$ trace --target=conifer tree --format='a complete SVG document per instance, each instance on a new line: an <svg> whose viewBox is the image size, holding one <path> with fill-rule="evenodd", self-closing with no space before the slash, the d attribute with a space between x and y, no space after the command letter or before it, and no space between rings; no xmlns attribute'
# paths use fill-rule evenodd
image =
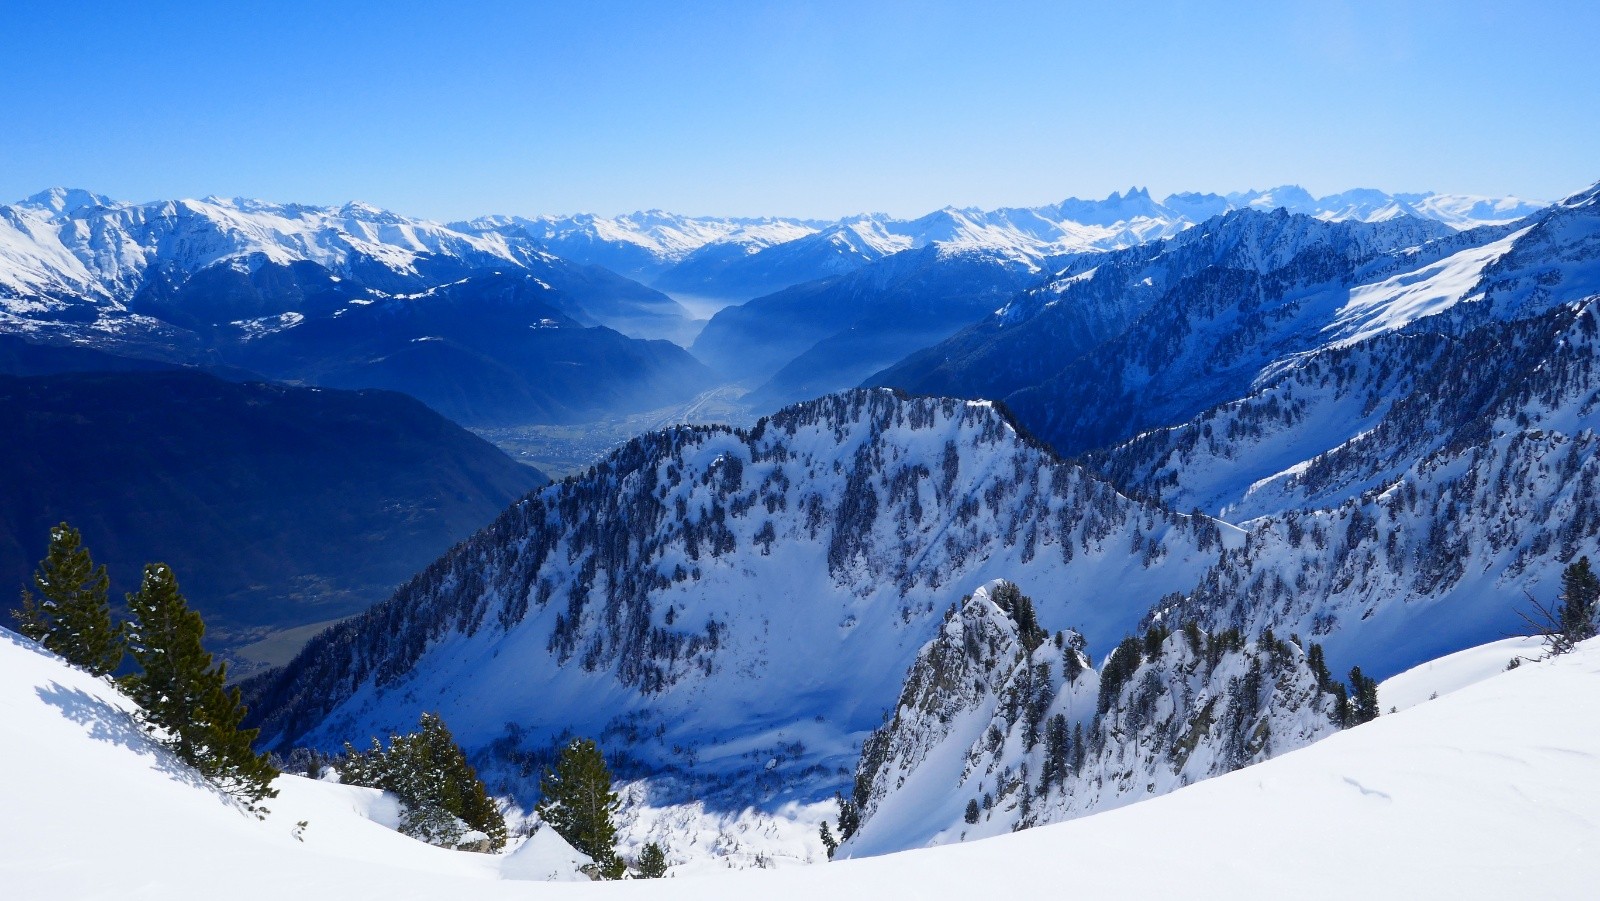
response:
<svg viewBox="0 0 1600 901"><path fill-rule="evenodd" d="M820 824L819 831L820 839L824 845L828 859L833 859L839 843L838 840L834 835L827 821L825 820Z"/></svg>
<svg viewBox="0 0 1600 901"><path fill-rule="evenodd" d="M991 597L995 604L1011 617L1017 625L1019 638L1021 642L1031 654L1043 643L1048 634L1038 623L1035 609L1031 598L1023 593L1017 585L1008 581L1002 581L996 587Z"/></svg>
<svg viewBox="0 0 1600 901"><path fill-rule="evenodd" d="M657 842L651 842L646 844L641 851L638 863L638 874L640 878L650 879L663 877L668 867L664 849Z"/></svg>
<svg viewBox="0 0 1600 901"><path fill-rule="evenodd" d="M1142 643L1136 638L1129 636L1123 639L1109 657L1102 661L1101 680L1097 702L1097 712L1102 714L1108 711L1117 698L1123 686L1136 672L1141 664Z"/></svg>
<svg viewBox="0 0 1600 901"><path fill-rule="evenodd" d="M618 796L611 790L612 777L601 752L593 740L575 739L562 750L555 767L546 769L540 781L541 799L536 807L538 815L576 849L593 859L601 876L608 879L620 878L624 868L615 851L616 831L612 818L619 806Z"/></svg>
<svg viewBox="0 0 1600 901"><path fill-rule="evenodd" d="M839 839L841 843L852 837L859 828L861 823L860 807L854 800L836 794L836 801L839 807L838 823L839 827Z"/></svg>
<svg viewBox="0 0 1600 901"><path fill-rule="evenodd" d="M1584 556L1563 570L1561 600L1557 610L1558 628L1567 650L1578 643L1596 635L1595 619L1600 610L1600 580L1592 571L1588 557Z"/></svg>
<svg viewBox="0 0 1600 901"><path fill-rule="evenodd" d="M428 843L455 848L469 828L486 834L490 851L503 848L507 839L505 820L439 714L424 712L420 718L418 731L407 735L391 735L387 751L374 739L370 752L357 752L347 743L340 779L347 783L383 789L396 795L404 806L400 831Z"/></svg>
<svg viewBox="0 0 1600 901"><path fill-rule="evenodd" d="M239 689L226 687L226 664L213 665L212 657L202 646L204 627L200 615L188 607L170 567L158 562L145 566L140 591L129 595L128 649L141 671L121 679L126 692L141 708L149 729L162 732L162 740L177 756L223 790L252 805L277 793L269 785L278 774L265 755L257 755L250 746L258 731L238 728L246 711L240 702Z"/></svg>
<svg viewBox="0 0 1600 901"><path fill-rule="evenodd" d="M1344 728L1354 725L1353 716L1346 686L1340 682L1332 682L1330 692L1334 699L1334 720L1339 727Z"/></svg>
<svg viewBox="0 0 1600 901"><path fill-rule="evenodd" d="M1592 571L1588 558L1584 556L1566 567L1562 573L1562 587L1557 603L1551 607L1542 603L1530 593L1524 591L1533 610L1529 612L1518 611L1522 618L1543 639L1547 650L1551 656L1569 653L1581 641L1594 637L1597 633L1595 619L1600 613L1600 581Z"/></svg>
<svg viewBox="0 0 1600 901"><path fill-rule="evenodd" d="M1380 711L1376 680L1365 676L1358 666L1352 668L1350 675L1351 690L1350 695L1350 725L1357 725L1368 722L1376 718Z"/></svg>
<svg viewBox="0 0 1600 901"><path fill-rule="evenodd" d="M1046 751L1041 773L1040 786L1041 793L1047 793L1050 785L1063 786L1069 773L1069 756L1070 734L1065 716L1058 713L1049 719L1046 730Z"/></svg>
<svg viewBox="0 0 1600 901"><path fill-rule="evenodd" d="M78 530L63 522L50 530L50 541L46 555L32 575L38 598L24 588L20 607L12 612L22 633L74 664L96 675L106 675L115 670L125 655L122 627L114 625L107 597L109 580L104 566L94 564Z"/></svg>

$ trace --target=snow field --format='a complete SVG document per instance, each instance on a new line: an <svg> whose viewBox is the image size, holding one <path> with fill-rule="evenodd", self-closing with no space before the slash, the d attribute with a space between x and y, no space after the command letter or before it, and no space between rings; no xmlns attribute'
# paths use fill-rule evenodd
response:
<svg viewBox="0 0 1600 901"><path fill-rule="evenodd" d="M949 899L1114 892L1205 898L1338 898L1493 897L1590 898L1599 876L1600 804L1600 642L1590 641L1568 656L1501 673L1268 762L1115 811L984 841L825 865L615 884L549 885L536 890L540 897L763 898L867 897ZM527 898L531 887L504 879L542 870L558 852L532 844L503 855L476 855L427 847L374 823L380 806L357 790L289 777L265 820L249 818L177 769L126 720L126 703L104 682L70 669L9 632L0 634L0 711L8 725L0 777L7 804L0 825L0 881L12 898L202 899L222 893L244 900L292 897L358 899Z"/></svg>

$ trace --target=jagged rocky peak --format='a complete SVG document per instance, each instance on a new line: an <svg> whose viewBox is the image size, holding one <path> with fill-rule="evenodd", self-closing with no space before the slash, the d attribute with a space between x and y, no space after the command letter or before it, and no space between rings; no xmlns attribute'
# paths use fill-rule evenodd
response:
<svg viewBox="0 0 1600 901"><path fill-rule="evenodd" d="M1236 631L1207 634L1191 623L1174 633L1159 625L1122 641L1094 671L1082 636L1072 631L1051 632L1036 619L1035 606L1016 584L996 580L950 609L937 636L923 647L908 674L894 715L864 743L852 799L861 826L841 848L846 855L861 856L982 837L1076 817L1140 800L1301 747L1334 732L1345 720L1344 704L1317 650L1267 634L1249 641Z"/></svg>

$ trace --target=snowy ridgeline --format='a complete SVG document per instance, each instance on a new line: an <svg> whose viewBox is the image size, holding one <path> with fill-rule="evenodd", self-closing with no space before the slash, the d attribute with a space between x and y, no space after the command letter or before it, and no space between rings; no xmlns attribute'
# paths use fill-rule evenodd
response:
<svg viewBox="0 0 1600 901"><path fill-rule="evenodd" d="M526 797L542 752L567 731L600 740L623 774L657 778L657 802L698 799L735 810L821 800L847 785L863 737L893 704L905 672L953 598L968 587L1004 576L1035 586L1042 616L1107 643L1127 634L1156 600L1193 584L1235 531L1208 518L1178 515L1126 497L1019 435L991 404L902 396L871 389L790 407L749 430L685 428L639 437L591 472L536 493L403 587L393 599L319 637L287 668L248 686L251 706L266 713L263 737L278 747L308 745L334 751L351 736L383 735L414 722L418 708L440 712L498 790Z"/></svg>
<svg viewBox="0 0 1600 901"><path fill-rule="evenodd" d="M1369 222L1329 222L1279 211L1236 211L1168 239L1125 250L1067 257L1051 276L946 340L908 356L868 382L916 392L1002 399L1033 432L1067 455L1100 450L1206 415L1211 408L1238 400L1314 355L1393 333L1454 335L1471 326L1531 318L1600 293L1600 191L1590 188L1516 223L1454 232L1438 223L1409 217Z"/></svg>
<svg viewBox="0 0 1600 901"><path fill-rule="evenodd" d="M1249 530L1244 546L1228 552L1195 588L1167 608L1178 619L1195 619L1212 629L1295 631L1328 645L1330 657L1391 672L1519 629L1517 604L1525 591L1550 599L1560 566L1595 550L1600 528L1600 441L1591 424L1600 405L1600 370L1596 366L1600 306L1591 301L1511 323L1475 326L1459 334L1393 335L1313 356L1242 401L1217 408L1200 421L1143 437L1106 455L1102 462L1126 483L1158 489L1174 501L1218 507Z"/></svg>
<svg viewBox="0 0 1600 901"><path fill-rule="evenodd" d="M588 898L600 890L664 899L804 899L869 896L962 900L994 893L1024 897L1059 892L1065 875L1076 893L1126 893L1131 877L1143 892L1189 897L1277 897L1287 884L1307 898L1458 896L1587 898L1600 875L1600 861L1584 850L1600 843L1593 812L1600 803L1600 644L1591 640L1571 655L1502 672L1509 655L1529 652L1527 644L1505 643L1454 656L1384 683L1383 704L1401 711L1249 768L1095 816L970 843L815 866L692 878L678 869L667 879L596 887L551 885L538 890L555 898ZM269 816L253 819L186 771L138 729L118 692L11 634L0 630L0 705L7 717L6 766L0 769L0 868L10 897L74 899L143 892L169 898L214 897L220 885L239 901L308 897L387 900L527 898L532 887L517 880L570 877L578 863L547 829L497 855L447 851L409 839L390 828L399 814L392 801L376 791L283 776ZM1181 647L1169 647L1162 656L1184 667ZM1330 866L1329 861L1362 861L1360 866Z"/></svg>
<svg viewBox="0 0 1600 901"><path fill-rule="evenodd" d="M823 278L901 251L937 244L953 248L984 248L1016 258L1038 258L1046 254L1122 247L1167 237L1208 218L1236 209L1272 210L1283 206L1292 212L1328 220L1382 221L1402 217L1432 219L1458 229L1511 221L1536 211L1544 204L1513 199L1437 194L1392 194L1360 189L1318 198L1296 187L1287 186L1269 190L1218 194L1184 193L1157 200L1141 188L1112 194L1104 200L1069 199L1047 206L990 210L946 208L909 221L875 213L830 222L771 219L691 218L655 210L607 218L593 215L521 217L491 216L452 226L461 230L527 236L552 253L674 288L725 287L734 284L771 284L776 273Z"/></svg>
<svg viewBox="0 0 1600 901"><path fill-rule="evenodd" d="M692 218L656 212L609 218L588 215L532 218L492 216L446 226L357 203L324 207L237 198L124 203L85 191L56 188L0 209L0 311L24 315L58 309L70 300L123 309L142 293L157 295L207 269L314 264L342 278L369 281L377 288L395 290L401 281L422 277L436 284L472 269L507 267L573 277L563 260L604 266L631 279L658 280L671 290L777 288L850 270L897 251L934 244L1036 261L1051 253L1122 247L1166 237L1229 209L1286 209L1325 219L1379 221L1411 215L1460 227L1519 219L1543 205L1510 198L1480 198L1455 195L1392 195L1358 190L1318 200L1297 188L1229 195L1174 195L1163 204L1136 190L1098 202L1073 200L1029 210L940 210L913 221L866 215L832 223L777 219Z"/></svg>
<svg viewBox="0 0 1600 901"><path fill-rule="evenodd" d="M866 741L853 793L861 815L861 829L839 849L842 855L861 856L990 836L1126 805L1302 747L1338 730L1337 700L1326 691L1298 645L1269 637L1247 642L1236 633L1207 636L1196 629L1158 630L1124 643L1095 670L1090 666L1081 635L1049 631L1036 621L1031 600L1007 583L992 583L949 610L939 635L920 651L892 718Z"/></svg>

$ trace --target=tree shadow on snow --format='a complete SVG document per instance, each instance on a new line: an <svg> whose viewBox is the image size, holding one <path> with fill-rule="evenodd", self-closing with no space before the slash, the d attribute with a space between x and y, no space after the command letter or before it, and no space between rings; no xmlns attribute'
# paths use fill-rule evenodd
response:
<svg viewBox="0 0 1600 901"><path fill-rule="evenodd" d="M177 782L211 791L211 787L197 771L181 762L152 738L132 715L81 689L67 687L53 681L49 685L37 687L36 693L43 702L58 709L65 718L84 727L89 738L125 748L152 764L153 768ZM219 801L226 801L219 795Z"/></svg>

